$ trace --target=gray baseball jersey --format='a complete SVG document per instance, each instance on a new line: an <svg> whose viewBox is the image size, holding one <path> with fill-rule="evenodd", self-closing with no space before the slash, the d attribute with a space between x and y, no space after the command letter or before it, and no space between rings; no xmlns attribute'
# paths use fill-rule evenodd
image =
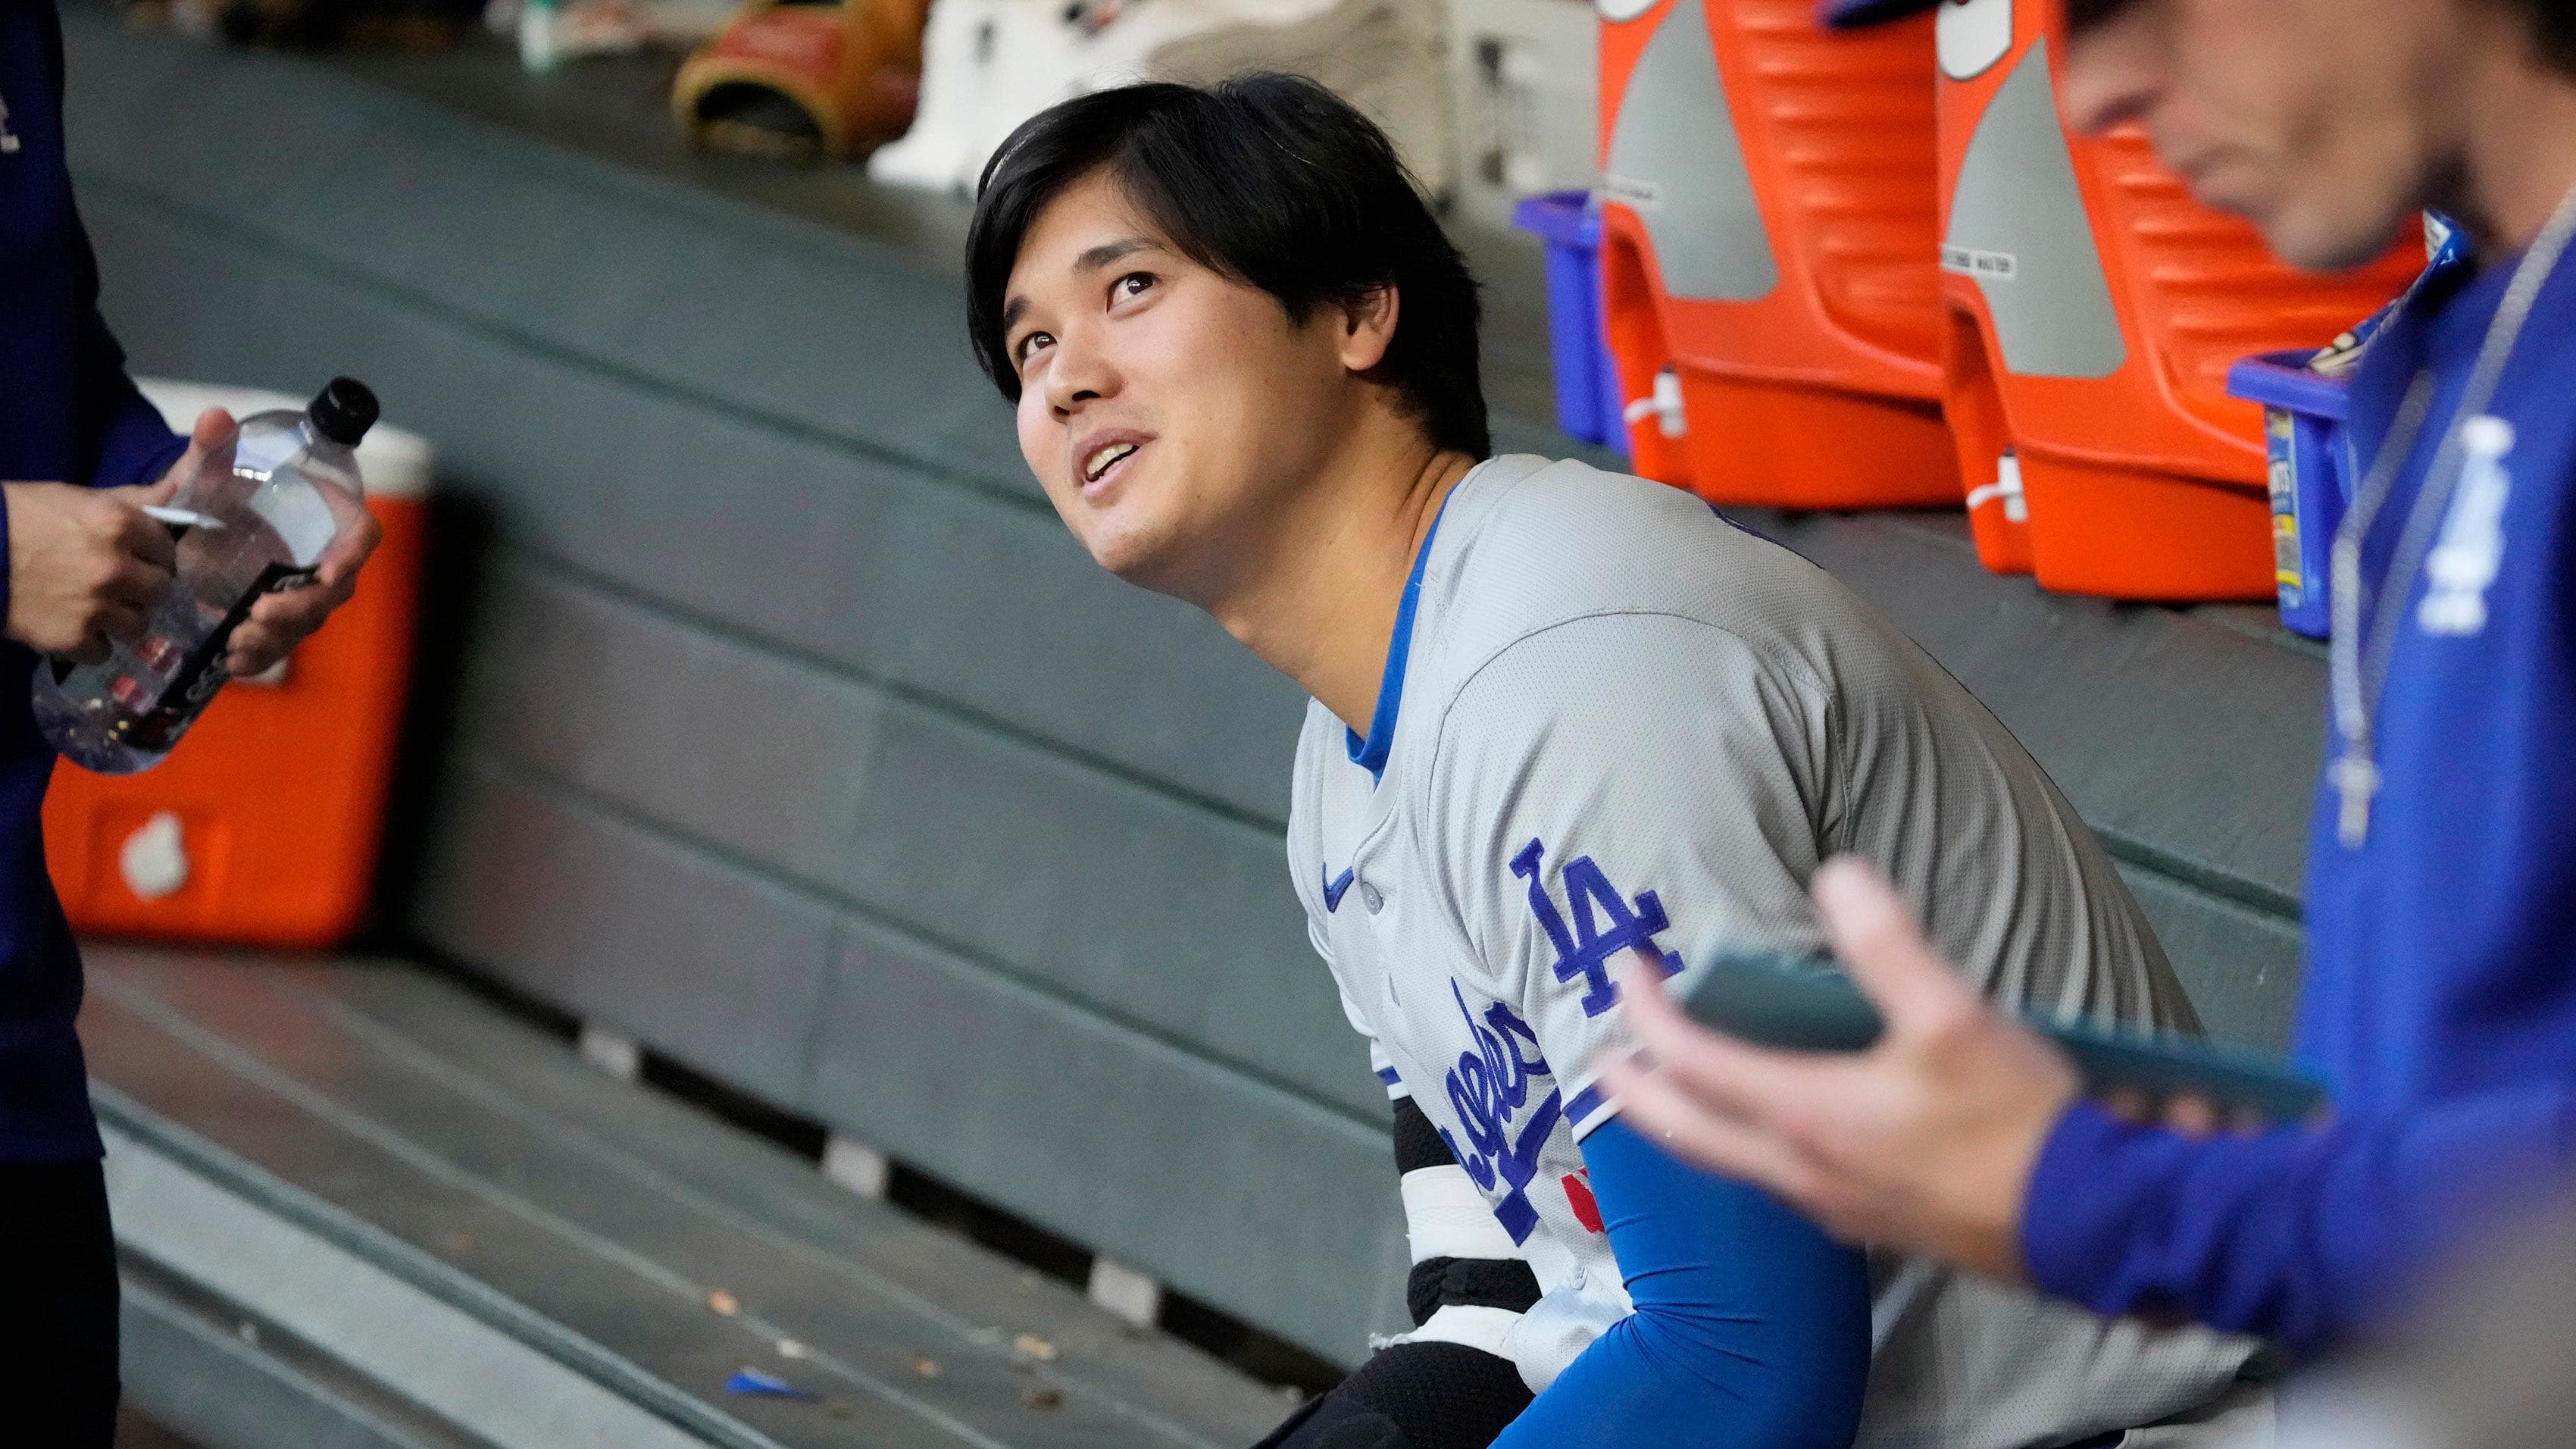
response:
<svg viewBox="0 0 2576 1449"><path fill-rule="evenodd" d="M1510 1359L1538 1391L1632 1306L1586 1186L1580 1139L1616 1109L1595 1084L1605 1062L1624 1049L1615 965L1642 946L1676 969L1716 943L1801 951L1822 945L1805 887L1822 860L1846 852L1874 863L1923 909L1930 936L1996 1001L2174 1029L2194 1025L2188 1003L2109 859L2049 780L1999 722L1885 619L1812 564L1725 521L1684 492L1572 463L1506 456L1482 464L1451 492L1407 589L1374 722L1364 738L1314 704L1298 747L1288 844L1311 932L1391 1093L1411 1096L1447 1141L1458 1169L1405 1180L1415 1256L1519 1256L1534 1270L1542 1296L1526 1313L1447 1309L1415 1335L1470 1343ZM1874 1360L1860 1443L1990 1449L2057 1444L2187 1411L2223 1393L2250 1350L2244 1342L2115 1322L1921 1261L1874 1255Z"/></svg>

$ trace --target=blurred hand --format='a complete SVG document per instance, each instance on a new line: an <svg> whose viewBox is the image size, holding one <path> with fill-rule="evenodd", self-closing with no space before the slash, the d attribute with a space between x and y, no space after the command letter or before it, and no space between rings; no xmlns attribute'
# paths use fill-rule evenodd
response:
<svg viewBox="0 0 2576 1449"><path fill-rule="evenodd" d="M236 433L234 420L221 409L209 409L198 418L183 456L153 486L98 490L53 482L0 483L6 501L10 555L8 635L45 654L91 664L107 656L109 639L134 639L143 632L151 609L171 582L176 547L167 526L142 514L143 507L167 503L182 480L194 474L210 456L230 448Z"/></svg>
<svg viewBox="0 0 2576 1449"><path fill-rule="evenodd" d="M105 658L111 637L132 639L142 633L149 611L171 582L175 548L167 528L140 512L142 506L166 501L174 483L168 478L149 488L93 489L57 482L28 481L0 483L7 516L9 566L6 634L40 653L90 663Z"/></svg>
<svg viewBox="0 0 2576 1449"><path fill-rule="evenodd" d="M2157 1100L2131 1088L2110 1091L2098 1099L2105 1110L2136 1126L2160 1126L2179 1135L2205 1139L2224 1133L2245 1136L2261 1135L2275 1125L2250 1108L2226 1115L2205 1098L2184 1094Z"/></svg>
<svg viewBox="0 0 2576 1449"><path fill-rule="evenodd" d="M1613 1066L1606 1079L1628 1123L1689 1160L1769 1189L1845 1240L1923 1252L2011 1282L2027 1277L2020 1246L2020 1216L2033 1166L2048 1134L2081 1087L2072 1065L2045 1041L1990 1007L1925 939L1904 902L1873 870L1845 859L1819 871L1811 892L1827 935L1852 978L1877 1006L1887 1026L1877 1044L1857 1055L1774 1052L1704 1029L1684 1016L1663 993L1660 970L1633 969L1623 978L1628 1021L1645 1048L1638 1058Z"/></svg>

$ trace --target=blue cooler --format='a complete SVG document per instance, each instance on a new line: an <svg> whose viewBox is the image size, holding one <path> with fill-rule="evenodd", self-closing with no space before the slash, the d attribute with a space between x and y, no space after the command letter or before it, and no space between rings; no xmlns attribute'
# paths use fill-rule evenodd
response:
<svg viewBox="0 0 2576 1449"><path fill-rule="evenodd" d="M2330 591L2332 546L2351 495L2361 480L2345 429L2348 406L2347 381L2356 357L2392 313L2433 278L2466 263L2465 240L2450 223L2429 212L2424 216L2428 265L2404 295L2341 336L2325 352L2341 365L2322 373L2313 365L2321 355L2303 350L2246 357L2230 370L2227 392L2265 406L2269 489L2274 531L2279 609L2286 628L2313 638L2331 637Z"/></svg>
<svg viewBox="0 0 2576 1449"><path fill-rule="evenodd" d="M2310 368L2311 351L2270 353L2242 360L2229 371L2229 394L2264 404L2279 608L2285 628L2317 639L2330 635L2329 581L2331 549L2354 483L2353 462L2345 432L2348 386L2344 377L2324 375Z"/></svg>
<svg viewBox="0 0 2576 1449"><path fill-rule="evenodd" d="M1573 191L1534 196L1520 201L1514 209L1514 224L1546 242L1550 329L1554 385L1560 428L1572 437L1628 454L1628 439L1618 375L1605 343L1600 280L1600 220L1587 192Z"/></svg>

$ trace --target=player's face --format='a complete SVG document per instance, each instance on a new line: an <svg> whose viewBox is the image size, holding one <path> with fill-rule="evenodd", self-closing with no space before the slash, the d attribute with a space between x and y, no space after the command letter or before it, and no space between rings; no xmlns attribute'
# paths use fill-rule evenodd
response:
<svg viewBox="0 0 2576 1449"><path fill-rule="evenodd" d="M2466 12L2476 0L2095 0L2104 17L2077 29L2061 94L2071 124L2088 131L2131 120L2147 128L2160 154L2209 206L2248 217L2283 260L2315 269L2355 264L2378 254L2440 183L2439 171L2457 152L2469 98L2460 93Z"/></svg>
<svg viewBox="0 0 2576 1449"><path fill-rule="evenodd" d="M1042 211L1026 238L1005 290L1005 343L1022 386L1016 425L1024 459L1075 536L1104 567L1140 585L1205 603L1278 532L1290 501L1346 423L1350 378L1337 353L1329 309L1297 326L1273 296L1189 260L1163 240L1107 175L1096 173L1064 191Z"/></svg>

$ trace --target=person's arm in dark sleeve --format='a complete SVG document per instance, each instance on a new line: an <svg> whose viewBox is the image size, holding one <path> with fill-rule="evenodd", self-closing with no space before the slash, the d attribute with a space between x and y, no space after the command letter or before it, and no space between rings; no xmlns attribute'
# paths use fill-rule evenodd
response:
<svg viewBox="0 0 2576 1449"><path fill-rule="evenodd" d="M1756 1189L1684 1166L1613 1117L1582 1143L1589 1183L1635 1309L1583 1352L1496 1441L1495 1449L1721 1445L1738 1449L1845 1449L1857 1431L1871 1350L1871 1304L1863 1257Z"/></svg>
<svg viewBox="0 0 2576 1449"><path fill-rule="evenodd" d="M2242 1137L2197 1138L2125 1122L2094 1105L2078 1104L2061 1119L2041 1152L2025 1202L2022 1229L2024 1254L2037 1286L2103 1313L2178 1315L2222 1329L2263 1334L2299 1351L2323 1347L2373 1321L2457 1243L2473 1240L2485 1214L2554 1180L2576 1147L2576 1090L2554 1085L2439 1104L2404 1116Z"/></svg>
<svg viewBox="0 0 2576 1449"><path fill-rule="evenodd" d="M78 396L86 437L92 439L90 454L95 459L86 482L95 487L146 485L159 481L186 449L187 439L173 432L125 371L123 355L94 309L85 323L81 348L81 383Z"/></svg>
<svg viewBox="0 0 2576 1449"><path fill-rule="evenodd" d="M124 355L95 306L95 269L87 265L87 244L83 238L85 292L89 303L78 344L76 404L88 467L87 477L68 480L100 487L147 485L159 481L185 450L187 440L169 429L158 410L137 389L126 369Z"/></svg>
<svg viewBox="0 0 2576 1449"><path fill-rule="evenodd" d="M87 472L61 481L103 487L146 485L159 481L185 450L187 439L169 430L158 411L139 393L126 369L124 355L99 310L100 279L93 248L75 209L71 224L76 255L76 303L81 320L76 349L74 402ZM48 15L49 68L55 80L55 104L60 107L64 73L59 31Z"/></svg>
<svg viewBox="0 0 2576 1449"><path fill-rule="evenodd" d="M156 480L186 449L135 391L97 309L96 263L67 194L68 179L60 150L63 62L58 20L52 4L10 8L11 75L23 77L25 23L32 20L49 94L28 93L13 79L11 100L22 107L17 156L4 159L32 189L36 212L22 218L41 264L23 281L38 304L12 323L25 322L29 334L8 339L33 351L12 358L10 368L33 367L10 397L13 415L38 416L43 443L7 486L0 510L0 614L10 638L44 653L75 655L99 645L102 629L133 624L137 598L165 583L171 543L165 531L125 504L92 496L97 487Z"/></svg>

